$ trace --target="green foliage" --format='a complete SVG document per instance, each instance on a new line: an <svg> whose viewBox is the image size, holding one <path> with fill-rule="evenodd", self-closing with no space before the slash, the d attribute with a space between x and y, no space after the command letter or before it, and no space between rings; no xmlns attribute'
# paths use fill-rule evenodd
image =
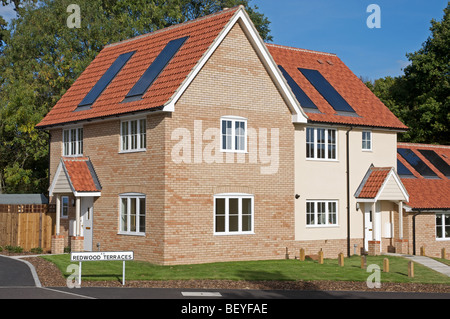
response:
<svg viewBox="0 0 450 319"><path fill-rule="evenodd" d="M422 143L445 144L450 144L449 122L450 118L450 21L449 13L450 9L450 2L445 9L442 21L431 20L431 35L418 51L407 54L410 64L404 70L404 75L396 78L387 77L366 84L390 109L393 113L403 121L411 130L399 136L402 141Z"/></svg>
<svg viewBox="0 0 450 319"><path fill-rule="evenodd" d="M105 45L119 41L192 19L229 7L241 4L245 6L264 40L271 40L268 20L254 7L249 6L250 0L199 1L195 0L77 0L81 14L81 28L68 28L66 23L69 16L67 6L75 2L71 0L1 0L0 6L14 3L18 17L8 25L0 16L0 98L0 193L45 193L48 187L48 153L49 138L46 132L34 128L70 87Z"/></svg>

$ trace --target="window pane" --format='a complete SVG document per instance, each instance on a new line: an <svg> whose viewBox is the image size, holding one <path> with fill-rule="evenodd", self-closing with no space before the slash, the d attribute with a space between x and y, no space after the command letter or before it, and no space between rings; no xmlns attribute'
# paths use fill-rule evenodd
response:
<svg viewBox="0 0 450 319"><path fill-rule="evenodd" d="M140 148L146 148L146 120L144 119L142 120L140 120Z"/></svg>
<svg viewBox="0 0 450 319"><path fill-rule="evenodd" d="M130 198L130 217L129 215L130 221L130 227L129 231L132 232L136 232L136 198Z"/></svg>
<svg viewBox="0 0 450 319"><path fill-rule="evenodd" d="M328 158L331 159L336 159L336 131L334 130L328 130Z"/></svg>
<svg viewBox="0 0 450 319"><path fill-rule="evenodd" d="M236 121L235 124L235 149L238 150L245 150L245 123L243 122Z"/></svg>
<svg viewBox="0 0 450 319"><path fill-rule="evenodd" d="M139 210L140 208L139 215L139 232L144 233L145 233L145 212L146 206L145 198L139 198Z"/></svg>
<svg viewBox="0 0 450 319"><path fill-rule="evenodd" d="M251 222L252 218L252 200L248 198L243 198L242 201L242 231L250 231L252 230L252 226Z"/></svg>
<svg viewBox="0 0 450 319"><path fill-rule="evenodd" d="M232 148L232 121L224 120L222 120L222 149L227 150L231 150Z"/></svg>
<svg viewBox="0 0 450 319"><path fill-rule="evenodd" d="M131 135L131 144L130 146L132 150L137 149L138 134L137 125L137 121L130 121Z"/></svg>
<svg viewBox="0 0 450 319"><path fill-rule="evenodd" d="M336 223L336 202L329 202L328 205L328 224L335 225Z"/></svg>
<svg viewBox="0 0 450 319"><path fill-rule="evenodd" d="M325 202L318 202L317 204L317 208L318 224L322 224L320 225L326 224L326 215L325 206Z"/></svg>
<svg viewBox="0 0 450 319"><path fill-rule="evenodd" d="M306 154L307 158L314 158L314 129L312 128L307 128L306 134L307 136L306 150Z"/></svg>
<svg viewBox="0 0 450 319"><path fill-rule="evenodd" d="M215 211L216 217L216 232L225 232L225 199L223 198L217 198L216 201L216 213Z"/></svg>
<svg viewBox="0 0 450 319"><path fill-rule="evenodd" d="M315 211L315 203L313 202L307 202L307 225L314 225L315 223L314 213Z"/></svg>
<svg viewBox="0 0 450 319"><path fill-rule="evenodd" d="M127 198L122 198L121 201L121 231L127 232L127 220L128 222L127 215Z"/></svg>
<svg viewBox="0 0 450 319"><path fill-rule="evenodd" d="M76 153L76 131L77 130L73 129L71 130L70 131L70 155L75 155Z"/></svg>
<svg viewBox="0 0 450 319"><path fill-rule="evenodd" d="M63 133L63 154L66 156L70 155L69 154L69 136L69 131L67 130L66 129Z"/></svg>
<svg viewBox="0 0 450 319"><path fill-rule="evenodd" d="M235 232L239 231L239 224L238 226L239 220L239 199L235 198L230 198L229 201L229 231L231 232Z"/></svg>
<svg viewBox="0 0 450 319"><path fill-rule="evenodd" d="M77 155L82 155L83 153L83 130L84 129L80 128L78 130L78 151Z"/></svg>
<svg viewBox="0 0 450 319"><path fill-rule="evenodd" d="M128 140L128 122L122 122L122 150L127 150L129 149Z"/></svg>
<svg viewBox="0 0 450 319"><path fill-rule="evenodd" d="M317 158L325 158L325 129L318 129L316 130L317 134Z"/></svg>

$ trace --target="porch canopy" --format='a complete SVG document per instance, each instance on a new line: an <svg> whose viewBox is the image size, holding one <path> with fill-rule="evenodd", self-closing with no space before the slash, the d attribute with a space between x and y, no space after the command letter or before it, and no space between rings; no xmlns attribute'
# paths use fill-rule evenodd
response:
<svg viewBox="0 0 450 319"><path fill-rule="evenodd" d="M403 241L403 203L409 201L409 195L394 167L376 167L371 165L354 195L358 203L371 204L372 206L372 220L375 220L376 203L381 200L385 200L394 202L398 204L399 220L399 239ZM376 242L376 227L378 227L374 221L373 225L372 240Z"/></svg>
<svg viewBox="0 0 450 319"><path fill-rule="evenodd" d="M56 235L59 235L60 231L61 205L60 201L61 195L71 193L75 196L76 206L76 223L74 228L75 236L81 236L81 231L80 222L81 208L80 201L81 197L101 197L101 186L91 161L88 157L62 157L55 175L49 189L49 196L56 196Z"/></svg>

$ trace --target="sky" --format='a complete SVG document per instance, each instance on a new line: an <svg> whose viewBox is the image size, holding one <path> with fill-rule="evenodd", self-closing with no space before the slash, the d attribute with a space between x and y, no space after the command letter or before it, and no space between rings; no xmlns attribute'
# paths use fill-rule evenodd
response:
<svg viewBox="0 0 450 319"><path fill-rule="evenodd" d="M403 74L402 69L409 64L406 54L419 50L430 34L430 21L434 19L440 21L443 16L443 11L447 4L448 0L293 0L251 0L250 5L256 5L259 9L271 22L270 26L273 43L283 45L326 52L335 53L357 76L361 76L367 80L373 80L387 76L398 76ZM369 28L366 21L374 12L366 12L369 4L377 4L380 9L380 28ZM8 21L14 17L15 13L10 6L6 7L0 6L0 14Z"/></svg>
<svg viewBox="0 0 450 319"><path fill-rule="evenodd" d="M326 52L335 53L356 75L368 80L373 80L387 76L399 76L403 74L402 70L409 62L405 54L417 51L431 34L430 29L432 18L441 22L448 0L313 0L253 0L249 3L258 7L260 12L264 14L271 22L270 26L273 43L283 45ZM377 4L380 9L380 28L369 28L366 21L374 12L366 12L369 4Z"/></svg>

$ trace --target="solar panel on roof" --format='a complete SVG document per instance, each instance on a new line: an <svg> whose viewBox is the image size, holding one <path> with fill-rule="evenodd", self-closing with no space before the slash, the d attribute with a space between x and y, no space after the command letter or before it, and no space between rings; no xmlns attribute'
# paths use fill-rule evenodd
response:
<svg viewBox="0 0 450 319"><path fill-rule="evenodd" d="M292 91L303 108L315 109L319 109L317 107L312 101L299 86L295 81L284 68L280 65L278 65L278 66L286 80L289 86L291 87Z"/></svg>
<svg viewBox="0 0 450 319"><path fill-rule="evenodd" d="M450 167L447 163L447 162L442 159L435 151L431 150L419 150L420 153L429 161L444 175L448 178L450 178Z"/></svg>
<svg viewBox="0 0 450 319"><path fill-rule="evenodd" d="M308 80L333 108L338 112L352 113L356 113L352 107L348 103L325 78L319 71L310 69L298 68L298 69Z"/></svg>
<svg viewBox="0 0 450 319"><path fill-rule="evenodd" d="M153 83L179 50L188 38L189 37L181 37L183 38L176 39L169 42L155 59L139 80L129 92L126 96L125 101L135 100L141 98L148 89Z"/></svg>
<svg viewBox="0 0 450 319"><path fill-rule="evenodd" d="M432 171L412 150L408 149L398 148L398 152L416 171L421 175L426 178L438 178L437 174Z"/></svg>
<svg viewBox="0 0 450 319"><path fill-rule="evenodd" d="M397 171L399 176L404 177L408 177L413 178L415 177L411 171L399 160L397 160Z"/></svg>
<svg viewBox="0 0 450 319"><path fill-rule="evenodd" d="M125 65L135 52L136 51L132 51L127 53L121 54L113 63L94 86L77 107L84 107L92 105L101 94Z"/></svg>

